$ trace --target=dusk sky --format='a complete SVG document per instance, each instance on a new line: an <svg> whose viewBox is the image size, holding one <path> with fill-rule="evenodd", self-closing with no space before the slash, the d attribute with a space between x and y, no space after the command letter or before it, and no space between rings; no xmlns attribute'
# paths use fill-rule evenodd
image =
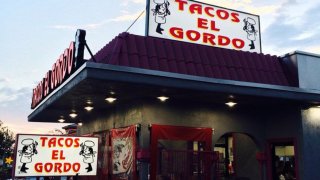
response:
<svg viewBox="0 0 320 180"><path fill-rule="evenodd" d="M27 117L32 111L30 107L31 103L32 90L38 83L63 51L73 39L77 28L87 30L86 40L91 50L94 54L117 35L126 30L145 8L147 0L95 0L91 1L79 0L14 0L3 0L1 5L0 12L1 31L0 36L0 120L15 133L47 133L55 128L59 128L67 124L49 123L31 123L27 121ZM297 50L320 54L320 2L312 0L271 0L267 1L249 0L203 0L203 2L259 15L261 26L262 50L264 54L281 55ZM128 31L133 34L144 35L145 29L145 14ZM88 53L85 58L89 58Z"/></svg>

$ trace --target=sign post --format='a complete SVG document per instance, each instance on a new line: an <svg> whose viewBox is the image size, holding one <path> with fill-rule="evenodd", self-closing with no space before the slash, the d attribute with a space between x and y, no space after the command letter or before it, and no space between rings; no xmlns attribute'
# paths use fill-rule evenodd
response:
<svg viewBox="0 0 320 180"><path fill-rule="evenodd" d="M14 169L13 177L25 177L48 176L92 176L97 174L98 141L98 137L82 137L62 136L40 135L18 134L16 140L16 145Z"/></svg>
<svg viewBox="0 0 320 180"><path fill-rule="evenodd" d="M147 12L147 29L146 34L149 36L199 44L230 49L238 50L261 53L260 21L259 16L247 13L225 8L189 0L147 0L148 7Z"/></svg>

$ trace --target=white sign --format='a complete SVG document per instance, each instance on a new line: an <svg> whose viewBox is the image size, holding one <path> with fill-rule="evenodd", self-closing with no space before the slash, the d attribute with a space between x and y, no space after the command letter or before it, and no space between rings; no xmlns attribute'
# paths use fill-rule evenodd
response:
<svg viewBox="0 0 320 180"><path fill-rule="evenodd" d="M148 25L147 28L147 35L150 36L181 41L217 47L261 53L261 46L260 27L259 16L211 5L206 4L194 1L182 0L149 0L149 6L147 18Z"/></svg>
<svg viewBox="0 0 320 180"><path fill-rule="evenodd" d="M14 173L15 177L45 176L74 176L77 174L80 176L84 176L96 175L97 171L98 142L98 137L82 137L60 136L38 135L17 134L16 144L15 161Z"/></svg>

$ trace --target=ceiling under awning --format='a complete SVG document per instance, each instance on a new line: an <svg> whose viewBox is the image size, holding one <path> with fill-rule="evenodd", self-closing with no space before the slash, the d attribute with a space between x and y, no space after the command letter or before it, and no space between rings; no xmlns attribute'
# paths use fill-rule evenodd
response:
<svg viewBox="0 0 320 180"><path fill-rule="evenodd" d="M129 67L112 65L90 62L86 62L70 77L57 89L53 92L40 103L28 117L28 121L33 122L55 122L62 117L66 120L66 123L74 123L82 119L89 121L98 115L93 113L102 110L110 109L115 105L106 102L105 98L112 96L117 98L116 104L132 102L137 100L150 99L154 99L158 96L165 95L171 97L170 101L189 101L201 103L223 104L232 96L241 105L258 105L270 106L274 104L290 104L295 103L301 105L317 104L320 100L320 92L293 87L286 86L270 85L257 83L218 79L160 71ZM94 111L89 113L83 109L89 102L93 103ZM78 115L76 120L70 118L69 115L72 111L76 111Z"/></svg>

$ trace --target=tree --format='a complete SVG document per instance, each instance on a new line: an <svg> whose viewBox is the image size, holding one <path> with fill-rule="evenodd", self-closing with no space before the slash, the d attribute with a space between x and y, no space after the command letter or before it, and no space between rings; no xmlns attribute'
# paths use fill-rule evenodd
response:
<svg viewBox="0 0 320 180"><path fill-rule="evenodd" d="M0 179L6 179L10 177L11 175L12 166L5 163L5 158L12 157L13 153L13 146L15 141L13 135L13 133L7 128L9 127L4 126L3 122L0 120L0 160L2 160L3 164L4 165L0 165Z"/></svg>

